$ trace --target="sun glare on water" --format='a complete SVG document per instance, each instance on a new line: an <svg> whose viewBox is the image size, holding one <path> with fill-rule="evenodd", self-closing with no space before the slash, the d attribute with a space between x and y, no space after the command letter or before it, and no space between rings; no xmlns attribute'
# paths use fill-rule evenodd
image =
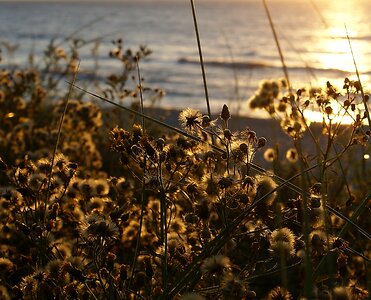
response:
<svg viewBox="0 0 371 300"><path fill-rule="evenodd" d="M369 88L367 84L371 78L369 72L371 69L368 53L370 53L367 27L359 16L363 16L361 12L364 8L363 4L366 3L361 0L345 1L337 0L325 1L323 6L319 0L310 0L315 5L323 24L323 28L317 32L317 42L314 60L319 68L335 72L339 72L338 79L331 79L331 84L337 87L341 90L344 83L344 77L348 77L350 80L359 81L356 72L356 66L360 75L360 80L366 93L368 93ZM339 123L348 125L354 123L356 118L356 113L362 113L364 107L360 105L354 113L350 110L345 111L341 104L335 102L330 104L333 110L332 116L324 115L323 112L306 110L305 117L312 122L326 122ZM329 79L325 76L317 76L318 82L325 82Z"/></svg>
<svg viewBox="0 0 371 300"><path fill-rule="evenodd" d="M328 30L329 34L329 38L321 40L321 47L324 53L318 56L318 60L321 65L325 69L339 70L349 72L354 72L355 68L350 48L349 40L347 39L345 27L341 28L337 27L333 27ZM368 45L362 41L356 40L350 40L352 47L353 52L356 57L357 63L359 66L360 70L364 69L364 53L367 51ZM349 32L349 36L356 36L356 32Z"/></svg>
<svg viewBox="0 0 371 300"><path fill-rule="evenodd" d="M346 114L340 105L335 103L331 105L335 113L331 116L324 115L322 112L308 110L304 111L304 115L307 120L314 123L321 122L329 123L330 119L331 119L332 124L336 124L349 125L353 124L355 120L355 116L351 115L350 111Z"/></svg>

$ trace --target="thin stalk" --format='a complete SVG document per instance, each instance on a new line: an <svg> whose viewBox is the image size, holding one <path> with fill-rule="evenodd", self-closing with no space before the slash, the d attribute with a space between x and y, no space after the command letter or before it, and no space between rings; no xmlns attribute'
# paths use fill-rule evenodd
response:
<svg viewBox="0 0 371 300"><path fill-rule="evenodd" d="M253 275L249 276L247 282L250 283L255 281L253 280L259 279L277 274L278 275L283 269L286 271L295 267L301 264L302 261L300 259L299 261L294 263L294 264L283 267L280 268L272 271L268 271L260 273L261 274Z"/></svg>
<svg viewBox="0 0 371 300"><path fill-rule="evenodd" d="M327 23L325 18L323 16L321 12L316 4L313 0L310 0L311 3L314 9L318 15L325 28L328 29L329 27L328 23Z"/></svg>
<svg viewBox="0 0 371 300"><path fill-rule="evenodd" d="M182 289L184 282L187 282L187 278L195 274L193 269L197 267L198 262L213 253L217 253L233 231L233 227L236 226L244 219L245 215L241 215L234 221L232 221L232 226L229 226L222 231L215 239L208 244L203 252L192 262L190 266L186 268L185 272L182 273L179 281L168 294L170 296L174 295ZM199 138L191 135L179 129L135 111L111 101L71 84L77 88L95 97L118 107L156 123L196 141L202 142ZM287 180L285 180L277 176L275 177L280 183L279 187L286 185L298 192L302 192L301 188L289 183L294 179L304 174L301 172ZM332 163L338 160L338 159L346 150L345 148L340 154L335 157L328 159L325 163ZM257 171L266 173L266 170L258 166L251 164ZM252 207L247 208L246 214L254 208L256 204L263 200L263 197L251 206ZM223 153L225 152L214 145L213 150ZM370 194L363 203L363 209L370 199ZM317 167L318 167L318 164L305 170L307 172ZM354 224L357 229L358 225Z"/></svg>
<svg viewBox="0 0 371 300"><path fill-rule="evenodd" d="M305 246L305 268L304 291L304 295L307 299L311 299L312 290L313 286L312 275L313 270L312 269L312 263L310 255L309 242L310 224L309 220L308 205L308 197L307 190L308 186L306 181L302 175L301 179L302 187L303 206L302 211L304 219L303 226L303 234ZM305 171L304 159L302 156L302 150L299 141L296 145L300 159L299 158L300 165L300 169L302 174L308 174ZM322 162L325 166L326 161Z"/></svg>
<svg viewBox="0 0 371 300"><path fill-rule="evenodd" d="M348 218L336 210L331 207L327 205L326 204L326 208L330 211L335 215L342 219L342 220L346 221L347 224L350 225L354 226L358 231L361 234L369 240L371 241L371 235L366 231L357 225L352 219Z"/></svg>
<svg viewBox="0 0 371 300"><path fill-rule="evenodd" d="M344 249L353 254L355 254L362 258L369 264L371 263L371 260L362 253L352 248L345 246L344 245ZM367 266L367 264L364 265Z"/></svg>
<svg viewBox="0 0 371 300"><path fill-rule="evenodd" d="M132 268L130 279L128 283L128 289L130 289L131 283L134 277L134 274L136 266L140 243L142 230L143 226L143 220L145 204L145 186L146 164L146 154L144 154L144 159L143 157L144 162L142 170L142 179L141 202L141 209L139 223L139 230L135 248L134 258ZM136 63L138 80L138 85L140 98L140 102L141 114L145 115L144 114L144 103L142 89L142 83L138 59L136 59ZM145 131L145 119L142 115L142 126L143 134Z"/></svg>
<svg viewBox="0 0 371 300"><path fill-rule="evenodd" d="M347 38L349 44L350 50L355 68L356 73L360 86L360 90L364 106L366 115L368 120L369 128L371 131L371 123L370 114L368 108L367 102L365 96L359 73L352 47L346 24L344 24L346 32Z"/></svg>
<svg viewBox="0 0 371 300"><path fill-rule="evenodd" d="M52 156L51 164L49 173L48 178L47 193L45 198L44 207L44 216L43 221L45 225L46 219L47 205L49 201L51 184L51 180L53 168L58 147L62 128L64 120L67 110L69 101L72 91L74 85L76 81L77 76L80 64L80 60L79 62L73 76L72 84L70 85L68 93L66 97L66 101L63 113L60 120L58 130L57 137L54 148Z"/></svg>
<svg viewBox="0 0 371 300"><path fill-rule="evenodd" d="M185 270L179 277L179 280L176 281L177 283L169 293L169 298L172 299L184 286L190 279L195 277L199 269L198 263L208 257L217 253L230 238L238 226L248 215L248 214L273 193L275 192L284 186L289 182L301 176L305 173L317 167L316 165L301 172L284 181L278 185L275 189L258 199L255 199L252 204L248 207L242 212L226 227L222 230L218 236L207 245L205 247L203 251L199 255Z"/></svg>
<svg viewBox="0 0 371 300"><path fill-rule="evenodd" d="M352 215L350 219L353 222L357 221L356 220L361 214L365 209L367 206L367 205L371 199L371 193L368 193L368 194L362 202L361 202ZM342 228L338 236L341 238L342 237L346 234L350 227L351 223L347 222Z"/></svg>
<svg viewBox="0 0 371 300"><path fill-rule="evenodd" d="M292 92L292 88L290 83L288 71L285 62L282 50L281 49L277 34L275 28L273 21L270 14L269 9L266 3L266 0L263 0L263 4L269 21L270 25L274 38L279 54L282 65L283 70L285 77L286 78L290 93Z"/></svg>
<svg viewBox="0 0 371 300"><path fill-rule="evenodd" d="M302 120L306 129L307 129L312 139L315 144L318 151L321 152L322 155L324 155L323 151L322 150L318 140L314 135L309 125L308 125L304 115L304 111L301 109L297 103L298 102L294 102L296 107L302 118ZM298 101L299 103L299 99L298 97Z"/></svg>
<svg viewBox="0 0 371 300"><path fill-rule="evenodd" d="M339 217L346 221L342 228L336 237L340 238L344 237L352 225L358 229L359 231L359 227L355 222L359 216L360 216L367 206L371 198L371 193L368 193L368 194L359 205L354 212L350 218L351 219L347 218L341 214L337 214ZM328 254L326 254L321 260L317 266L313 273L313 279L314 279L318 276L319 272L321 269L327 258ZM330 207L329 211L332 212L332 210Z"/></svg>
<svg viewBox="0 0 371 300"><path fill-rule="evenodd" d="M305 66L305 67L308 72L313 78L317 83L318 81L318 79L313 69L304 58L302 54L294 45L291 41L285 34L281 33L282 36L285 41L290 47L298 56L299 58Z"/></svg>
<svg viewBox="0 0 371 300"><path fill-rule="evenodd" d="M72 83L69 83L74 87L94 97L110 104L128 112L146 119L163 127L167 129L175 132L188 138L201 143L205 143L206 142L196 136L194 136L176 127L170 125L151 117L129 108L110 100L91 92L76 85ZM280 183L285 183L289 188L298 193L302 193L302 189L299 187L291 183L291 181L301 175L296 175L287 180L277 175L271 175L268 171L256 164L249 162L248 165L254 170L260 173L267 174L272 177ZM350 144L342 150L339 154L333 157L328 159L325 163L331 165L339 159L346 151L349 148ZM212 149L222 154L226 154L225 151L214 145L209 145ZM309 171L312 170L319 166L319 163L305 170Z"/></svg>
<svg viewBox="0 0 371 300"><path fill-rule="evenodd" d="M193 18L195 31L197 42L199 55L201 68L204 88L208 114L211 120L211 112L209 100L208 90L207 86L206 77L203 59L201 44L199 33L198 24L196 14L194 2L194 0L190 0L192 11Z"/></svg>
<svg viewBox="0 0 371 300"><path fill-rule="evenodd" d="M94 265L96 269L98 278L98 282L99 282L101 286L106 299L109 299L109 297L107 293L106 286L105 288L106 284L104 282L100 272L101 268L98 265L96 254L94 251L93 259Z"/></svg>
<svg viewBox="0 0 371 300"><path fill-rule="evenodd" d="M167 269L168 269L167 251L168 245L167 236L168 232L167 215L166 195L164 191L160 191L160 198L161 204L160 202L161 216L161 226L163 234L162 239L163 237L163 247L164 247L162 263L163 295L163 299L167 299L168 291L167 283L168 279Z"/></svg>
<svg viewBox="0 0 371 300"><path fill-rule="evenodd" d="M176 127L170 125L151 117L129 108L110 100L91 92L85 89L70 83L74 87L94 97L110 104L128 112L135 115L142 117L167 129L177 133L195 141L202 143L206 142L196 136L194 136ZM302 193L301 188L295 185L290 182L291 180L287 181L279 176L275 175L271 175L268 171L256 164L249 162L248 165L254 170L260 173L264 174L268 174L280 183L285 182L291 190ZM226 154L225 151L214 145L209 145L212 149L222 154ZM334 161L334 159L338 159L345 151L344 149L340 154L328 160L329 163ZM315 167L311 167L307 170L312 170L319 165L315 165Z"/></svg>
<svg viewBox="0 0 371 300"><path fill-rule="evenodd" d="M92 297L96 300L98 300L98 299L93 292L89 286L87 282L84 282L85 287L89 290L88 291Z"/></svg>
<svg viewBox="0 0 371 300"><path fill-rule="evenodd" d="M343 165L340 159L338 161L339 167L341 171L342 175L344 179L344 181L349 197L351 196L351 193L349 185L347 180L347 176L344 169ZM335 154L337 155L338 153L336 148L334 144L332 146Z"/></svg>
<svg viewBox="0 0 371 300"><path fill-rule="evenodd" d="M144 107L143 94L142 83L140 70L138 60L139 62L139 58L137 56L136 61L137 73L139 86L140 100L141 113L144 115ZM142 124L143 132L145 129L145 119L142 115Z"/></svg>
<svg viewBox="0 0 371 300"><path fill-rule="evenodd" d="M84 24L80 27L65 37L63 39L60 43L56 44L55 48L60 46L65 42L69 41L70 40L79 33L95 24L100 22L105 19L114 15L118 13L117 12L114 12L107 14L100 17L92 20Z"/></svg>
<svg viewBox="0 0 371 300"><path fill-rule="evenodd" d="M235 61L231 45L230 44L229 40L225 32L223 30L222 32L223 36L226 42L226 45L231 59L232 65L232 69L233 73L235 90L235 94L237 102L237 107L236 114L238 117L241 109L241 103L242 99L240 95L239 88L239 79L236 64L235 66Z"/></svg>
<svg viewBox="0 0 371 300"><path fill-rule="evenodd" d="M162 299L168 299L167 294L168 296L168 286L167 288L168 280L168 261L167 257L168 253L168 241L167 237L168 233L167 214L167 203L165 186L163 181L162 166L161 161L158 167L158 177L159 183L160 192L159 190L160 202L160 218L161 238L161 242L164 248L163 251L163 257L161 261L162 273L162 286L163 292Z"/></svg>

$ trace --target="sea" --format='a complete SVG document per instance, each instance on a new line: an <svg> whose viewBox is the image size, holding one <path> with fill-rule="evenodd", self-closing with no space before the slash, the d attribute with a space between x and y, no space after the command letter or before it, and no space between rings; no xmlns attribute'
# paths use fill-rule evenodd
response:
<svg viewBox="0 0 371 300"><path fill-rule="evenodd" d="M97 71L103 81L107 74L120 71L121 64L108 56L109 52L114 48L112 41L122 39L124 48L138 49L139 45L146 45L153 53L140 63L140 70L146 86L163 89L167 93L156 105L165 108L181 109L189 107L206 111L205 95L190 0L179 0L66 1L0 1L0 44L2 60L0 68L8 66L28 66L30 54L34 55L34 61L42 63L43 53L52 40L68 52L73 39L81 39L86 43L80 49L80 60L81 81L91 72ZM308 86L325 86L327 81L341 87L345 77L356 78L354 62L350 50L350 45L365 88L370 87L371 65L371 0L266 0L293 88ZM205 69L206 79L212 112L218 113L224 104L229 105L232 114L265 118L264 112L251 110L246 101L253 95L262 80L283 78L282 65L267 14L262 0L194 0Z"/></svg>

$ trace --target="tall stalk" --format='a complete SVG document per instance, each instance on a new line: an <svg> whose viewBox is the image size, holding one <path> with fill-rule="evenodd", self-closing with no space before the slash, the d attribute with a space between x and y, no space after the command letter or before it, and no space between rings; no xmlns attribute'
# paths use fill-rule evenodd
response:
<svg viewBox="0 0 371 300"><path fill-rule="evenodd" d="M205 96L207 107L207 111L210 118L211 120L211 112L209 98L207 85L206 78L205 70L202 51L200 38L199 33L198 25L195 8L194 0L190 0L192 11L195 32L197 41L199 56L202 74L204 88Z"/></svg>
<svg viewBox="0 0 371 300"><path fill-rule="evenodd" d="M271 17L269 9L267 5L266 0L262 0L270 25L274 38L279 54L282 65L283 70L289 89L290 94L292 91L291 82L290 84L289 76L287 68L282 51L280 45L278 38L273 21Z"/></svg>
<svg viewBox="0 0 371 300"><path fill-rule="evenodd" d="M133 262L131 274L128 285L128 289L130 289L131 283L133 279L137 261L137 256L138 258L140 244L141 236L143 225L143 220L145 204L145 186L146 164L146 154L144 154L143 161L144 161L142 171L142 179L141 202L141 209L139 223L139 229L135 250ZM136 60L137 73L138 79L138 84L140 99L140 104L141 114L144 115L144 103L142 89L142 83L140 70L138 61L138 57ZM145 119L142 115L142 127L143 135L145 132Z"/></svg>
<svg viewBox="0 0 371 300"><path fill-rule="evenodd" d="M232 65L232 68L234 80L234 90L237 102L237 107L236 114L238 117L241 109L241 107L242 97L240 96L239 85L239 79L237 69L235 62L234 56L231 45L229 41L228 37L224 31L222 31L223 36L226 42L226 45L228 50Z"/></svg>
<svg viewBox="0 0 371 300"><path fill-rule="evenodd" d="M222 232L206 245L204 250L195 259L175 280L176 283L172 286L168 286L164 280L163 287L166 287L166 291L163 296L170 299L179 293L190 281L197 282L199 275L199 263L204 259L218 252L221 248L228 240L242 220L260 203L269 195L265 195L261 199L257 199L248 207L226 227L222 231ZM73 86L95 97L120 108L166 128L198 142L204 142L199 138L172 126L155 119L144 114L126 107L83 89L74 85ZM303 189L291 183L295 179L304 175L314 169L319 167L320 163L300 171L299 173L286 180L276 175L273 175L278 184L277 189L285 186L309 198L306 186ZM348 224L338 236L341 237L349 226L353 226L362 234L369 239L371 237L354 222L355 218L348 219L327 205L329 212L336 215ZM338 161L340 157L342 157L349 147L345 147L340 153L333 157L329 158L324 162L330 166ZM266 170L252 163L249 166L258 172L267 174ZM369 199L369 195L362 203L359 209L356 210L358 214L365 209ZM209 145L216 151L224 155L226 151L214 145ZM307 282L311 279L315 280L317 274L317 270L323 262L316 268L316 271L312 272L312 277ZM163 194L160 201L166 206L166 194ZM164 274L166 274L165 261L163 261L163 268ZM163 228L163 237L168 228ZM161 218L166 219L166 212L162 209L165 214ZM160 190L166 193L166 188ZM308 290L311 286L307 284ZM168 226L163 221L163 225ZM166 251L163 255L167 255Z"/></svg>
<svg viewBox="0 0 371 300"><path fill-rule="evenodd" d="M46 219L47 205L49 201L51 184L51 180L53 168L55 160L55 157L57 152L63 124L65 115L66 115L67 110L69 101L72 91L74 84L75 84L78 72L79 71L80 61L79 62L75 70L72 81L72 84L70 85L68 93L66 97L66 102L64 108L59 124L57 136L53 151L51 163L48 178L47 193L45 198L44 207L44 214L43 221L45 225Z"/></svg>
<svg viewBox="0 0 371 300"><path fill-rule="evenodd" d="M309 241L310 226L309 213L308 209L309 199L308 195L306 191L308 190L308 185L304 176L301 176L302 191L303 203L302 211L304 220L303 225L303 235L305 246L305 268L304 291L304 295L307 299L311 299L312 290L313 286L312 274L313 272L309 246L310 240ZM302 156L302 151L301 146L300 141L296 141L296 148L298 149L300 170L303 175L306 174L305 169L304 159ZM326 164L326 160L322 163Z"/></svg>
<svg viewBox="0 0 371 300"><path fill-rule="evenodd" d="M370 114L368 108L367 102L365 96L359 73L357 65L353 51L352 45L350 39L346 25L344 23L346 32L348 42L349 44L350 50L355 68L356 74L359 82L360 88L360 90L364 106L366 115L368 120L369 128L371 131L371 123Z"/></svg>

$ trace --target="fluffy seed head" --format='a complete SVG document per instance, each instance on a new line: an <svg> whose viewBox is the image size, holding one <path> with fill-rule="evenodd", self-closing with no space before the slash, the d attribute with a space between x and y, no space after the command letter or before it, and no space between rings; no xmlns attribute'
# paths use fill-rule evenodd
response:
<svg viewBox="0 0 371 300"><path fill-rule="evenodd" d="M223 277L221 284L222 290L223 299L229 299L234 300L243 299L243 295L245 291L245 289L242 283L236 278L230 275L226 275L228 276Z"/></svg>
<svg viewBox="0 0 371 300"><path fill-rule="evenodd" d="M273 202L276 196L276 191L274 191L277 187L277 185L274 180L270 177L269 176L259 175L260 176L256 176L256 199L260 199L261 198L266 196L266 199L264 201L267 205L271 205ZM267 197L266 195L270 194Z"/></svg>
<svg viewBox="0 0 371 300"><path fill-rule="evenodd" d="M333 300L348 300L350 299L348 291L345 287L339 286L341 287L335 287L333 290Z"/></svg>
<svg viewBox="0 0 371 300"><path fill-rule="evenodd" d="M264 159L269 162L276 160L278 158L277 151L272 148L268 148L264 153Z"/></svg>
<svg viewBox="0 0 371 300"><path fill-rule="evenodd" d="M223 255L219 254L205 259L201 267L203 273L208 273L212 274L221 275L227 270L230 268L231 264L229 258Z"/></svg>
<svg viewBox="0 0 371 300"><path fill-rule="evenodd" d="M180 123L182 127L183 127L187 130L190 131L194 130L197 126L201 124L202 120L202 115L200 111L195 110L191 108L187 108L180 113L179 118Z"/></svg>
<svg viewBox="0 0 371 300"><path fill-rule="evenodd" d="M283 255L286 257L293 253L294 252L295 236L290 229L289 229L285 227L283 228L277 229L272 232L271 239L271 248L277 256L279 256Z"/></svg>
<svg viewBox="0 0 371 300"><path fill-rule="evenodd" d="M289 300L293 299L293 298L290 292L283 288L279 286L270 291L266 299L269 300Z"/></svg>
<svg viewBox="0 0 371 300"><path fill-rule="evenodd" d="M286 159L291 163L295 163L298 159L298 154L296 149L292 148L290 148L286 153Z"/></svg>

